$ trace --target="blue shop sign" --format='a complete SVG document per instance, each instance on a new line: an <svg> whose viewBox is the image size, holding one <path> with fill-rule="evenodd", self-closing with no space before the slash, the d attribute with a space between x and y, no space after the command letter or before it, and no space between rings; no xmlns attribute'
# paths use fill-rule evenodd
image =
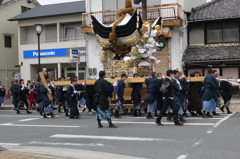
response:
<svg viewBox="0 0 240 159"><path fill-rule="evenodd" d="M52 49L40 50L40 57L57 57L66 56L67 54L67 50L66 48L62 48L60 49ZM23 51L23 57L26 58L38 58L38 50L30 50L26 51Z"/></svg>

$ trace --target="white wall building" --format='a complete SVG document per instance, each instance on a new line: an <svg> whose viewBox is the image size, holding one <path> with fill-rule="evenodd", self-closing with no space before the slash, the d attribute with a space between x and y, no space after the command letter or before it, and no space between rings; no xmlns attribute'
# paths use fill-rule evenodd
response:
<svg viewBox="0 0 240 159"><path fill-rule="evenodd" d="M20 73L19 72L19 68L15 67L15 65L19 65L20 64L18 60L18 23L16 22L9 22L8 19L12 18L12 17L31 9L35 7L41 5L35 0L0 0L0 56L1 54L0 63L0 81L2 81L7 90L9 90L11 83L14 79L14 74Z"/></svg>
<svg viewBox="0 0 240 159"><path fill-rule="evenodd" d="M54 78L56 79L62 76L68 77L72 77L76 75L81 78L85 78L85 73L86 61L85 57L86 53L84 35L81 31L82 19L82 13L85 12L85 4L84 0L79 2L74 2L57 4L40 6L26 12L10 19L10 21L18 21L19 59L19 63L24 63L21 67L21 74L23 79L28 80L36 80L37 76L38 62L38 40L34 24L43 24L44 28L40 36L40 40L41 58L40 57L41 68L47 68L50 78ZM70 49L75 49L79 51L80 55L79 73L76 74L76 62L70 60Z"/></svg>
<svg viewBox="0 0 240 159"><path fill-rule="evenodd" d="M196 1L190 0L148 0L147 3L149 11L147 15L149 21L154 21L159 15L159 9L162 18L163 16L163 26L164 34L166 38L166 48L161 51L157 52L157 58L163 61L158 65L154 66L156 71L159 72L165 73L167 69L177 69L182 71L182 57L185 50L187 46L187 22L186 12L190 12L192 7L195 7L202 4L206 2L206 0L200 0ZM125 0L86 0L86 12L83 16L83 28L82 32L86 33L88 36L86 42L87 52L89 52L88 56L86 57L89 62L87 65L88 68L97 68L98 71L103 68L100 63L98 55L100 51L100 48L97 42L94 34L92 33L90 15L92 14L98 18L102 23L107 25L113 23L117 19L117 15L118 9L121 9L125 7ZM98 75L89 75L88 77L92 78L96 78ZM137 5L132 3L134 7L142 7L142 4Z"/></svg>

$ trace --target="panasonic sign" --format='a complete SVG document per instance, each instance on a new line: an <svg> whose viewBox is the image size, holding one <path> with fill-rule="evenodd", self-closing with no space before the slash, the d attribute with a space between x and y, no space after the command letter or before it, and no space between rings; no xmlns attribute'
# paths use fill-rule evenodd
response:
<svg viewBox="0 0 240 159"><path fill-rule="evenodd" d="M54 49L44 50L40 50L40 57L57 57L66 56L67 54L67 49L65 48L61 48L63 49ZM26 50L28 51L23 51L23 57L26 58L37 58L38 56L38 50Z"/></svg>

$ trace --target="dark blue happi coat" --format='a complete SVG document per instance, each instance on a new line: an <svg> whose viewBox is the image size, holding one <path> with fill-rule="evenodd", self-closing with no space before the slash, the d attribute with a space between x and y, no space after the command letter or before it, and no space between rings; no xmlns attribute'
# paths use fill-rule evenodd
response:
<svg viewBox="0 0 240 159"><path fill-rule="evenodd" d="M153 101L154 103L155 99L156 101L158 97L157 94L159 94L159 90L162 84L163 79L153 78L147 78L146 77L145 82L147 86L147 90L149 94L149 101ZM151 102L148 104L152 104Z"/></svg>
<svg viewBox="0 0 240 159"><path fill-rule="evenodd" d="M219 96L218 89L218 82L215 77L211 74L208 74L204 79L204 84L203 82L204 88L204 93L203 91L202 101L208 101L212 99L213 98L216 102Z"/></svg>

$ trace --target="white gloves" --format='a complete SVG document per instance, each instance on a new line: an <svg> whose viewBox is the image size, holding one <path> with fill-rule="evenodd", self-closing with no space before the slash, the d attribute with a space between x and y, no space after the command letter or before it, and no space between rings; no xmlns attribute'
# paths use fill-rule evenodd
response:
<svg viewBox="0 0 240 159"><path fill-rule="evenodd" d="M117 82L116 82L112 85L115 87L117 87Z"/></svg>

